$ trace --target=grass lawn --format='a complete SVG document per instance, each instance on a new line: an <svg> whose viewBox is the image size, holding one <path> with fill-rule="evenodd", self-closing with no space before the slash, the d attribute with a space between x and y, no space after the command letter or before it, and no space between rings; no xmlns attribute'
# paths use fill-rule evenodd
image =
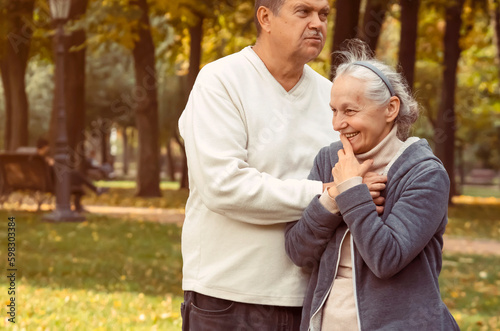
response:
<svg viewBox="0 0 500 331"><path fill-rule="evenodd" d="M16 217L16 263L17 269L16 292L17 314L16 328L29 330L150 330L153 326L159 330L180 330L181 274L180 231L179 226L137 222L89 215L87 222L58 224L40 222L40 214L21 212L10 212L0 211L0 219L4 221L0 231L0 260L7 269L6 245L7 217L12 216ZM8 304L7 277L0 277L0 302ZM1 321L0 325L13 326Z"/></svg>
<svg viewBox="0 0 500 331"><path fill-rule="evenodd" d="M444 301L457 321L462 331L471 330L500 330L500 256L487 256L456 254L445 254L443 258L443 268L439 280L441 292Z"/></svg>
<svg viewBox="0 0 500 331"><path fill-rule="evenodd" d="M180 226L174 225L132 221L88 214L86 222L57 224L40 222L41 214L25 212L8 212L0 210L0 267L7 270L7 217L12 216L16 217L16 264L17 268L16 293L17 313L16 326L0 320L0 326L21 330L180 330L181 322L179 308L182 301L181 281ZM443 298L463 330L500 330L500 256L481 256L445 253L440 281ZM450 208L450 221L446 234L459 237L500 239L500 205L456 205ZM164 190L164 198L138 199L133 197L133 188L117 187L100 197L87 196L103 204L121 204L126 198L131 203L136 202L143 203L147 206L156 206L161 203L182 208L187 192ZM8 304L8 279L0 276L0 303Z"/></svg>

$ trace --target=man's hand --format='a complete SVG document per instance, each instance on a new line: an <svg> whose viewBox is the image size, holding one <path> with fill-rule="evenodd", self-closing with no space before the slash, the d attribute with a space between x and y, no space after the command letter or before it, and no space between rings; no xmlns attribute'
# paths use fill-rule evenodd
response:
<svg viewBox="0 0 500 331"><path fill-rule="evenodd" d="M376 205L376 209L379 215L383 213L385 200L381 195L381 191L385 189L387 180L387 176L378 174L373 172L367 172L363 177L363 181L368 187L373 200Z"/></svg>
<svg viewBox="0 0 500 331"><path fill-rule="evenodd" d="M330 187L335 185L334 182L331 182L327 183L323 183L323 192Z"/></svg>

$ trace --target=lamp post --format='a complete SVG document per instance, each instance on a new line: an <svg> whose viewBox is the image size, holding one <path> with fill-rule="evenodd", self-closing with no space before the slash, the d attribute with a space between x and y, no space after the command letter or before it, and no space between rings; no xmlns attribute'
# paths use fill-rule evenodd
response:
<svg viewBox="0 0 500 331"><path fill-rule="evenodd" d="M71 192L71 173L72 169L68 166L68 143L66 121L65 90L64 92L65 76L64 70L65 60L64 31L63 26L68 18L71 0L49 0L52 18L57 27L56 30L55 56L56 60L55 72L56 82L56 109L57 117L55 149L54 157L56 205L56 209L51 213L45 216L43 220L54 222L77 222L86 220L83 216L78 213L71 210L70 198Z"/></svg>

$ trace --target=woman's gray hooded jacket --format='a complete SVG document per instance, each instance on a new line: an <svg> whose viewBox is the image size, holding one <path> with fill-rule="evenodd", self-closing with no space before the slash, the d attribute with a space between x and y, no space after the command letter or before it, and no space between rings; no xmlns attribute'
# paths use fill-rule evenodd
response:
<svg viewBox="0 0 500 331"><path fill-rule="evenodd" d="M327 297L336 273L341 244L348 228L352 234L353 281L360 330L459 330L458 326L440 297L438 278L442 265L443 234L446 226L449 189L449 178L441 162L435 157L426 140L421 139L407 147L389 169L386 189L381 193L385 198L384 213L379 216L366 184L358 185L338 195L336 199L341 215L329 213L319 202L319 196L313 199L298 222L290 223L286 230L286 250L293 262L311 274L303 308L301 330L319 330L321 325L321 309ZM316 157L309 179L325 182L333 181L331 171L338 160L337 151L343 147L340 142L336 142L322 149Z"/></svg>

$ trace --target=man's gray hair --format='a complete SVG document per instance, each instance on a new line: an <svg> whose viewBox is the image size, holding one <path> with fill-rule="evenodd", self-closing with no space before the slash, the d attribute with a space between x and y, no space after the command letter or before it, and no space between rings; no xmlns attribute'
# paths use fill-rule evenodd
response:
<svg viewBox="0 0 500 331"><path fill-rule="evenodd" d="M254 20L257 30L257 36L259 36L261 32L262 29L260 24L257 18L257 12L258 8L262 6L267 8L271 10L271 11L274 15L278 15L279 11L285 2L287 0L255 0Z"/></svg>
<svg viewBox="0 0 500 331"><path fill-rule="evenodd" d="M367 44L357 39L353 39L348 42L345 49L337 52L341 60L335 71L334 81L340 76L345 75L362 80L366 83L365 88L365 97L380 106L388 105L391 95L388 88L381 78L371 70L365 67L353 63L357 61L364 61L369 63L374 66L382 72L390 82L395 92L395 94L400 100L400 108L399 113L395 121L398 127L397 135L400 140L405 141L409 136L411 127L418 118L419 114L419 107L418 103L414 98L406 81L402 74L397 72L389 66L374 58Z"/></svg>

